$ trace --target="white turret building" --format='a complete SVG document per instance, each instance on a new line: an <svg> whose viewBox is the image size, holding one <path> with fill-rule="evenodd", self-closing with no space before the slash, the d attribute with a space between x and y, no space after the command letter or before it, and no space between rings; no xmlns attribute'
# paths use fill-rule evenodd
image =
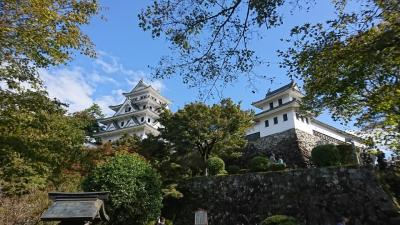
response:
<svg viewBox="0 0 400 225"><path fill-rule="evenodd" d="M285 131L291 129L297 129L316 136L323 137L327 139L335 139L336 142L348 142L353 141L356 145L363 146L360 142L360 138L317 120L309 115L307 116L301 114L299 110L300 108L300 103L303 96L295 82L292 82L282 87L267 93L264 99L252 103L252 105L261 110L261 112L256 114L256 120L252 128L246 133L249 135L253 135L257 137L263 137Z"/></svg>
<svg viewBox="0 0 400 225"><path fill-rule="evenodd" d="M136 86L128 93L123 93L125 99L123 103L118 105L108 106L116 113L112 116L98 120L98 122L104 125L104 130L94 136L101 138L101 142L111 142L117 140L125 134L134 135L144 139L148 134L158 135L159 133L158 129L161 125L157 120L162 109L164 107L168 110L168 106L171 102L166 98L161 95L159 91L155 89L150 85L145 84L141 79Z"/></svg>
<svg viewBox="0 0 400 225"><path fill-rule="evenodd" d="M310 154L313 147L322 144L353 144L358 147L365 147L362 143L362 139L354 135L333 127L314 118L309 113L308 115L300 113L300 105L303 95L294 81L282 87L267 93L263 99L251 104L262 111L255 115L255 120L253 126L247 131L247 138L255 149L252 154L274 154L300 166L309 161Z"/></svg>

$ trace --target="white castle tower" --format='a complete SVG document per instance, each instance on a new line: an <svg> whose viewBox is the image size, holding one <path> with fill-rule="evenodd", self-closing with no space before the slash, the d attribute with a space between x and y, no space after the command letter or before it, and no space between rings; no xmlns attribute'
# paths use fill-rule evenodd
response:
<svg viewBox="0 0 400 225"><path fill-rule="evenodd" d="M302 97L304 96L300 91L296 83L292 81L292 82L276 90L268 92L264 98L251 104L262 111L255 115L256 120L252 128L248 130L247 134L249 139L254 140L265 137L275 135L293 129L300 131L311 136L318 137L319 140L323 140L330 143L339 143L352 142L359 147L363 146L361 138L358 137L324 123L314 118L310 115L302 115L299 110Z"/></svg>
<svg viewBox="0 0 400 225"><path fill-rule="evenodd" d="M150 85L145 84L141 79L136 86L129 92L123 94L126 98L122 104L112 106L108 106L116 113L112 116L97 121L105 126L105 130L95 135L95 137L100 137L102 142L111 142L117 140L125 134L134 135L144 139L149 134L158 135L159 133L157 129L161 126L157 120L162 109L164 107L168 109L168 106L171 102Z"/></svg>

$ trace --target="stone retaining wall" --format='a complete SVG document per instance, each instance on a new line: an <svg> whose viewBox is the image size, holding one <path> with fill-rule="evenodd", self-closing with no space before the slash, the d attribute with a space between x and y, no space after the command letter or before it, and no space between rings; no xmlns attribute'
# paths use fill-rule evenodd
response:
<svg viewBox="0 0 400 225"><path fill-rule="evenodd" d="M291 129L286 131L278 133L263 137L253 141L249 141L244 154L245 158L250 158L256 155L263 155L270 156L273 152L277 159L282 158L289 166L294 167L308 167L310 164L311 151L315 146L323 144L339 144L336 142L331 142L329 141L297 129Z"/></svg>
<svg viewBox="0 0 400 225"><path fill-rule="evenodd" d="M194 224L194 211L200 208L208 210L209 225L256 225L269 215L282 214L293 216L306 225L336 225L338 217L345 216L351 218L350 225L391 225L400 224L400 216L391 199L383 190L372 172L366 169L340 168L342 169L333 168L329 169L309 169L292 171L261 173L212 177L204 177L191 179L177 187L185 195L182 199L166 203L165 208L174 212L174 225L189 225Z"/></svg>

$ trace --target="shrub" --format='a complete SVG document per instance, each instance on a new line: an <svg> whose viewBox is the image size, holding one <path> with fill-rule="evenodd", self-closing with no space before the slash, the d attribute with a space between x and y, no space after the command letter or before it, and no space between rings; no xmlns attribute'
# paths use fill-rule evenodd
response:
<svg viewBox="0 0 400 225"><path fill-rule="evenodd" d="M249 165L249 169L253 172L258 172L267 171L270 163L269 159L265 157L261 156L257 156L253 158L250 161Z"/></svg>
<svg viewBox="0 0 400 225"><path fill-rule="evenodd" d="M298 223L295 218L291 217L292 216L280 215L274 215L267 218L263 221L262 220L261 225L298 225Z"/></svg>
<svg viewBox="0 0 400 225"><path fill-rule="evenodd" d="M113 224L143 224L159 216L162 203L161 186L160 177L152 167L142 158L138 155L134 154L128 154L124 155L118 155L112 158L106 163L98 167L88 177L83 184L84 191L110 191L110 197L106 204L106 209Z"/></svg>
<svg viewBox="0 0 400 225"><path fill-rule="evenodd" d="M270 171L280 171L285 169L286 168L285 164L279 163L274 163L270 165L269 168Z"/></svg>
<svg viewBox="0 0 400 225"><path fill-rule="evenodd" d="M336 146L331 144L326 144L328 145L320 145L313 148L311 155L313 163L318 167L322 167L340 165L340 156L338 150Z"/></svg>
<svg viewBox="0 0 400 225"><path fill-rule="evenodd" d="M228 174L238 174L240 170L240 167L237 165L230 165L227 167L227 171L230 173Z"/></svg>
<svg viewBox="0 0 400 225"><path fill-rule="evenodd" d="M355 164L356 162L356 156L352 145L344 144L343 144L335 146L337 147L340 158L341 165L342 164Z"/></svg>
<svg viewBox="0 0 400 225"><path fill-rule="evenodd" d="M223 174L225 171L225 164L223 160L221 158L217 157L212 157L207 160L207 167L210 175L214 175Z"/></svg>

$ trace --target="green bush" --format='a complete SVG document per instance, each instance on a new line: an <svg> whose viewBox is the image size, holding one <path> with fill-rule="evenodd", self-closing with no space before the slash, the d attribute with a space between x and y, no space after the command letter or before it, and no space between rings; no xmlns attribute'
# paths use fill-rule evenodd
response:
<svg viewBox="0 0 400 225"><path fill-rule="evenodd" d="M249 167L250 171L254 172L258 172L267 171L270 164L270 162L268 158L261 156L256 156L250 160Z"/></svg>
<svg viewBox="0 0 400 225"><path fill-rule="evenodd" d="M263 221L262 221L260 225L298 225L298 223L295 218L291 217L292 216L280 215L274 215L267 218Z"/></svg>
<svg viewBox="0 0 400 225"><path fill-rule="evenodd" d="M346 164L356 164L356 156L352 145L344 144L343 144L335 146L337 147L340 158L340 160L341 164L345 165Z"/></svg>
<svg viewBox="0 0 400 225"><path fill-rule="evenodd" d="M229 165L227 168L227 170L229 173L230 174L238 174L241 168L237 165Z"/></svg>
<svg viewBox="0 0 400 225"><path fill-rule="evenodd" d="M110 191L110 197L106 205L107 212L110 216L110 220L114 225L125 224L145 224L149 221L159 216L162 205L161 183L160 178L156 171L141 157L135 154L117 155L104 164L96 168L83 183L83 187L85 191Z"/></svg>
<svg viewBox="0 0 400 225"><path fill-rule="evenodd" d="M286 168L285 164L278 163L274 163L270 165L268 169L271 171L280 171L286 169Z"/></svg>
<svg viewBox="0 0 400 225"><path fill-rule="evenodd" d="M313 163L318 167L334 166L339 165L340 165L340 157L339 152L336 146L331 144L326 144L328 145L320 145L313 148L311 155Z"/></svg>
<svg viewBox="0 0 400 225"><path fill-rule="evenodd" d="M223 160L221 158L217 157L212 157L207 160L207 165L208 171L210 175L214 175L223 174L225 171L225 164Z"/></svg>

